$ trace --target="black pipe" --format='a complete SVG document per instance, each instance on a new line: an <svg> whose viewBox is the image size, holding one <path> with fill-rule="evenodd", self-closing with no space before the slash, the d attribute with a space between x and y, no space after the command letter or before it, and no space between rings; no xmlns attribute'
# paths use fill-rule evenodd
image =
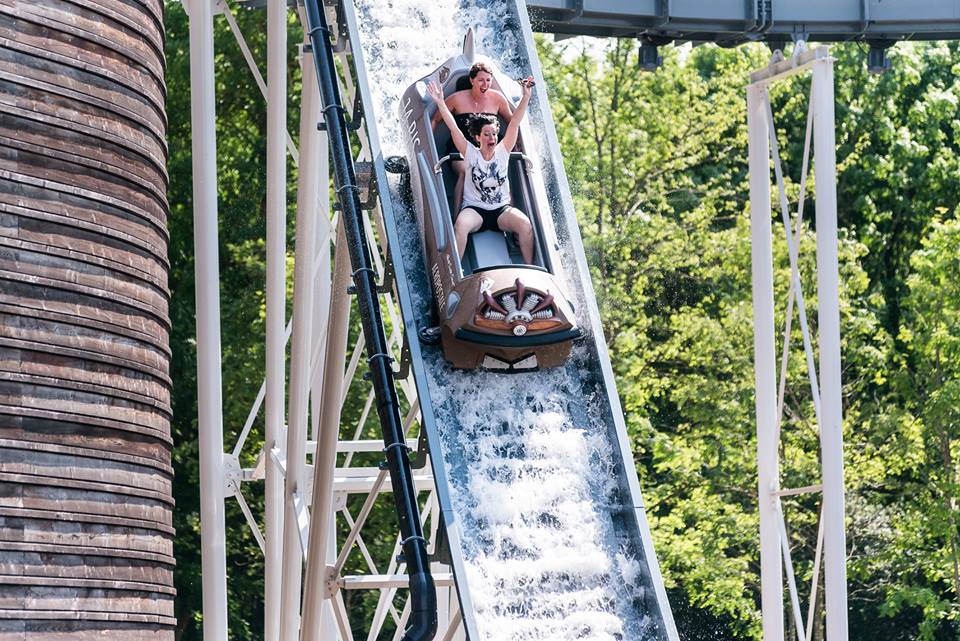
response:
<svg viewBox="0 0 960 641"><path fill-rule="evenodd" d="M430 641L437 631L437 606L435 585L429 570L428 556L419 516L419 510L397 398L376 288L375 276L363 228L359 197L343 108L339 92L329 30L318 0L305 0L307 24L323 106L324 118L334 170L334 180L353 271L353 279L366 345L366 351L385 445L384 450L390 475L401 537L401 543L409 577L410 601L411 606L409 622L401 641Z"/></svg>

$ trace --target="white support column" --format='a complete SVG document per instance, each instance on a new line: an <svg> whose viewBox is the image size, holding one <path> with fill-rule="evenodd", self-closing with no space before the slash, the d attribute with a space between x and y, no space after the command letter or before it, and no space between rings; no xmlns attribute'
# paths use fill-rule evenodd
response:
<svg viewBox="0 0 960 641"><path fill-rule="evenodd" d="M207 641L227 641L227 610L225 538L221 366L218 246L217 170L216 163L213 19L212 3L208 0L195 0L189 4L189 38L190 44L195 266L199 446L200 468L203 638Z"/></svg>
<svg viewBox="0 0 960 641"><path fill-rule="evenodd" d="M338 629L334 611L334 599L324 599L322 606L322 612L320 618L320 628L319 639L323 641L338 641ZM332 565L335 561L337 556L336 525L336 518L331 518L328 525L327 536L327 565ZM331 517L335 517L335 513L331 513ZM339 641L346 641L344 638Z"/></svg>
<svg viewBox="0 0 960 641"><path fill-rule="evenodd" d="M762 621L764 641L784 641L784 623L782 593L783 585L776 492L779 488L779 458L776 431L777 416L772 251L770 188L770 158L766 109L767 93L764 85L757 83L747 86L747 101L752 247L752 278L754 321L754 342L759 495Z"/></svg>
<svg viewBox="0 0 960 641"><path fill-rule="evenodd" d="M294 498L307 495L306 478L306 456L307 424L311 373L310 369L314 304L314 276L317 215L315 196L311 202L298 202L295 251L293 327L291 349L289 414L288 421L284 514L284 542L282 572L281 611L281 641L293 641L299 637L302 576L305 549L300 529L308 515L298 513ZM308 161L306 150L301 149L301 181L310 180L309 165L316 167L316 157ZM308 199L306 190L300 195Z"/></svg>
<svg viewBox="0 0 960 641"><path fill-rule="evenodd" d="M330 229L322 237L318 234L316 244L324 249L318 253L317 260L323 263L316 266L315 309L314 313L315 323L315 342L312 354L311 377L311 440L318 441L320 436L321 420L321 400L324 394L323 384L323 373L328 355L326 347L331 302L332 264ZM325 210L322 202L318 211L329 211L329 200Z"/></svg>
<svg viewBox="0 0 960 641"><path fill-rule="evenodd" d="M823 497L826 627L826 638L830 641L845 641L848 637L846 581L846 558L841 380L838 279L836 181L834 115L834 85L832 59L827 58L813 63L814 139L815 161L818 318L820 346L821 438L823 476Z"/></svg>
<svg viewBox="0 0 960 641"><path fill-rule="evenodd" d="M265 454L265 486L264 641L279 641L280 630L281 573L283 534L283 473L269 453L275 448L283 451L284 432L286 291L286 177L287 37L287 0L269 0L267 6L267 197L266 201L267 225L266 339Z"/></svg>
<svg viewBox="0 0 960 641"><path fill-rule="evenodd" d="M320 133L320 145L319 167L312 179L316 188L317 210L320 214L317 227L317 268L316 273L315 320L324 327L314 333L314 360L312 364L311 407L311 416L313 423L312 436L315 441L320 441L321 419L324 408L322 397L326 394L324 375L327 361L332 355L327 351L328 337L333 330L329 319L333 305L332 296L333 292L331 262L332 235L335 231L330 224L329 158L326 136ZM319 638L323 641L338 641L338 628L334 610L334 599L323 599L319 620ZM325 566L333 564L337 558L336 517L335 507L331 506L326 531L326 545ZM308 56L310 65L304 64L302 76L311 78L310 88L316 105L320 104L312 56ZM341 373L345 359L346 339L338 351L342 356L338 359ZM321 119L319 115L309 123L316 133L316 123ZM303 602L309 604L309 586ZM339 403L341 388L337 388L336 402ZM314 453L315 474L319 457ZM344 324L349 328L349 315ZM318 494L315 488L313 495L315 501ZM301 118L305 117L303 106ZM305 619L302 629L308 624ZM322 353L316 357L318 349ZM349 284L343 283L344 289Z"/></svg>
<svg viewBox="0 0 960 641"><path fill-rule="evenodd" d="M315 441L319 440L321 399L323 395L323 373L327 356L326 347L331 301L331 261L332 235L335 231L330 224L329 159L327 136L325 132L318 132L314 123L313 128L316 133L319 147L323 150L319 157L319 164L314 176L311 177L318 216L317 221L315 283L314 310L315 328L311 350L311 439ZM319 92L314 98L319 105ZM305 117L303 106L301 118Z"/></svg>
<svg viewBox="0 0 960 641"><path fill-rule="evenodd" d="M321 362L322 372L311 371L311 377L321 380L312 398L312 412L319 420L314 466L313 497L300 638L304 640L320 640L331 630L332 618L322 616L329 608L329 603L325 603L326 568L332 544L331 535L335 512L332 493L340 419L344 364L349 326L350 299L347 293L350 277L349 260L341 226L337 240L337 251L332 285L325 283L323 289L330 298L326 317L315 317L315 325L326 324L325 357ZM301 144L301 167L298 206L311 206L318 211L318 235L324 225L329 231L329 177L327 137L316 130L316 124L322 117L313 56L305 53L303 57L303 90L301 124ZM319 260L330 260L325 246L321 248ZM322 289L320 281L315 288Z"/></svg>
<svg viewBox="0 0 960 641"><path fill-rule="evenodd" d="M308 554L305 591L303 605L303 621L301 641L321 641L320 615L324 605L326 562L326 553L329 543L326 537L333 519L333 484L336 467L336 454L341 412L341 394L345 384L344 369L349 326L350 298L346 290L350 282L350 266L343 225L339 224L338 229L327 341L327 358L323 374L324 394L320 405L321 417L320 435L314 465L313 507L311 514L311 536Z"/></svg>

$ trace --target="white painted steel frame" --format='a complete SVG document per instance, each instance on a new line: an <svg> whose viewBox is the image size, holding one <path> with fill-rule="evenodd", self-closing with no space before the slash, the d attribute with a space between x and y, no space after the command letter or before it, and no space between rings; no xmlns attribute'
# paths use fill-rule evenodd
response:
<svg viewBox="0 0 960 641"><path fill-rule="evenodd" d="M206 641L227 641L227 610L221 372L217 184L216 158L213 11L212 3L206 0L192 0L188 5L191 82L191 119L194 213L195 284L197 337L198 423L199 434L202 578L203 636Z"/></svg>
<svg viewBox="0 0 960 641"><path fill-rule="evenodd" d="M359 533L369 510L367 504L356 522L345 507L345 492L369 492L369 505L387 484L382 473L353 468L330 471L331 455L314 457L320 476L311 486L307 426L311 404L315 440L326 449L340 436L330 434L320 416L333 400L338 411L347 393L333 394L318 382L316 372L324 369L318 320L326 318L324 298L330 291L317 283L324 260L316 268L311 264L330 236L326 216L318 216L317 198L298 198L298 227L312 218L316 226L298 242L294 329L295 360L291 374L290 431L282 448L283 387L275 388L283 373L284 320L280 294L282 265L273 259L268 267L268 380L233 454L239 453L263 396L267 397L267 444L254 469L241 471L241 481L286 477L286 491L278 495L276 482L267 490L266 561L269 575L265 600L268 639L292 641L300 636L300 586L306 547L309 625L303 629L304 638L330 638L333 622L314 619L314 611L332 612L341 641L352 638L339 589L375 584L382 592L368 639L376 638L389 614L401 630L406 617L391 604L402 567L392 558L381 576ZM190 2L190 25L197 275L198 366L200 418L204 639L225 641L227 630L224 501L225 482L220 379L219 288L217 265L217 207L213 80L213 3L204 0ZM747 90L753 213L758 408L764 615L765 639L783 639L781 543L776 430L778 426L774 347L770 224L769 151L765 83L806 67L806 63L772 70ZM824 516L828 625L830 641L846 639L846 608L843 523L842 444L839 387L839 319L836 305L824 304L824 296L836 300L837 277L834 162L817 162L817 183L834 197L818 196L818 274L823 380ZM278 240L285 225L285 192L277 188L285 178L282 151L288 135L279 114L287 102L275 83L268 88L268 182L269 253L274 259L287 253ZM343 512L352 532L335 565L339 567L356 541L374 576L367 580L327 575L327 564L332 558L328 544L308 547L303 509L311 495L322 491L329 509L318 510L313 519L313 531L330 532L335 511ZM811 59L816 87L829 82L829 92L815 92L816 149L833 149L832 78L829 59ZM464 628L455 597L443 582L440 588L443 639L462 637ZM279 66L277 49L285 45L286 7L281 18L277 0L271 0L268 33L268 67ZM653 572L658 573L642 508L638 501L637 511ZM440 511L435 493L427 502L434 536ZM399 348L400 315L390 306L394 327L394 350ZM376 140L364 140L363 151L370 155L380 153ZM415 408L415 387L409 383L401 386ZM342 380L351 381L358 361L353 358ZM279 510L286 512L286 536L280 536ZM429 474L418 474L422 489L433 486ZM330 315L344 314L344 302L329 307ZM325 608L314 610L321 583ZM322 169L314 186L325 193ZM551 127L546 128L551 149L557 146ZM376 220L381 242L387 241L381 220ZM364 77L346 88L364 90ZM549 106L539 106L549 123ZM276 570L284 568L281 589ZM578 264L586 265L577 246ZM346 451L365 447L346 444ZM668 618L672 638L677 634ZM327 203L318 211L329 212Z"/></svg>
<svg viewBox="0 0 960 641"><path fill-rule="evenodd" d="M286 51L287 39L287 13L286 0L268 0L267 9L267 78L267 183L266 280L265 427L264 450L270 452L276 448L284 459L284 429L286 358L286 159L283 146L288 136L286 119L287 69ZM282 595L282 568L278 560L282 557L284 477L273 456L265 458L264 520L265 524L264 597L264 641L278 641L280 628L280 606ZM246 57L255 78L260 75L251 57ZM234 30L239 43L243 38ZM242 46L245 53L250 50Z"/></svg>
<svg viewBox="0 0 960 641"><path fill-rule="evenodd" d="M784 641L783 571L786 567L791 608L799 641L810 641L821 556L823 548L827 641L847 641L846 569L839 319L839 284L837 250L836 181L832 61L825 46L807 52L798 46L799 54L790 59L777 61L752 75L747 91L747 115L749 151L753 287L755 368L761 565L762 632L765 641ZM779 488L779 443L794 301L798 308L812 396L821 438L822 484L785 490ZM810 103L800 182L801 187L795 225L792 229L768 88L774 82L803 71L812 71ZM822 506L807 620L803 622L780 497L818 491L822 492ZM807 321L797 257L799 250L812 128L816 198L817 293L820 354L818 379ZM770 169L772 155L791 268L791 283L788 295L779 387L776 372L772 251Z"/></svg>
<svg viewBox="0 0 960 641"><path fill-rule="evenodd" d="M362 439L370 400L350 440L340 440L340 411L359 363L364 341L361 332L349 365L344 370L350 299L346 294L349 272L345 243L341 242L331 301L330 247L335 223L331 223L326 138L315 126L320 120L320 100L310 54L302 54L303 77L299 152L287 130L287 8L285 0L267 1L267 85L225 0L192 0L183 2L190 18L197 303L198 382L201 464L201 529L203 560L203 635L206 640L227 641L227 624L224 499L234 495L265 556L265 640L276 641L353 639L340 589L378 589L382 595L367 638L376 639L389 619L402 631L406 616L393 606L395 592L407 582L397 558L399 538L382 574L360 534L378 494L391 491L388 477L375 468L350 467L354 453L380 451L382 443ZM223 14L267 103L267 214L266 351L265 378L231 454L223 451L217 216L213 18ZM298 183L293 320L286 320L286 153L300 166ZM435 564L440 577L441 627L448 641L463 638L461 617L455 605L451 607L449 567ZM238 460L261 407L264 411L264 445L253 468L241 469ZM429 467L415 474L418 490L430 492L422 517L431 522L431 549L440 517ZM383 279L386 236L381 219L364 221L377 270ZM257 524L241 490L241 483L264 480L264 530ZM394 330L389 344L399 362L404 327L393 294L383 296ZM343 577L340 572L355 543L372 574ZM404 426L409 432L419 415L415 385L407 379L399 382L411 408ZM335 518L339 511L352 531L337 554ZM356 520L346 506L347 494L369 494ZM290 389L286 388L286 346L291 337ZM353 99L356 83L348 75L345 95ZM285 393L289 393L289 430L284 421ZM345 453L346 462L336 468L337 452ZM369 157L369 145L362 135L362 153ZM315 509L308 515L307 506L316 497ZM348 69L346 54L341 54L342 69ZM301 611L301 582L306 590Z"/></svg>

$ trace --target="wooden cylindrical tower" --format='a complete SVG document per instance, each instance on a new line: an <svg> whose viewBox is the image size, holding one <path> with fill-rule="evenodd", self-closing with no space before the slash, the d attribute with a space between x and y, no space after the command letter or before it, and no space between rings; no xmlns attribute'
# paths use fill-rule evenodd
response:
<svg viewBox="0 0 960 641"><path fill-rule="evenodd" d="M170 410L165 111L162 0L16 0L0 3L0 640L41 638L167 641L174 638Z"/></svg>

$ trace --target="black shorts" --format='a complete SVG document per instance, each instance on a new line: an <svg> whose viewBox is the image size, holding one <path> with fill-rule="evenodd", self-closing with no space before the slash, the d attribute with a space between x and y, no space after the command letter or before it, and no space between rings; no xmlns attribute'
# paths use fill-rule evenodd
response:
<svg viewBox="0 0 960 641"><path fill-rule="evenodd" d="M487 209L475 206L466 206L461 209L461 212L466 209L470 209L475 211L482 217L482 225L478 231L502 231L497 224L499 218L511 205L508 204L494 209Z"/></svg>

